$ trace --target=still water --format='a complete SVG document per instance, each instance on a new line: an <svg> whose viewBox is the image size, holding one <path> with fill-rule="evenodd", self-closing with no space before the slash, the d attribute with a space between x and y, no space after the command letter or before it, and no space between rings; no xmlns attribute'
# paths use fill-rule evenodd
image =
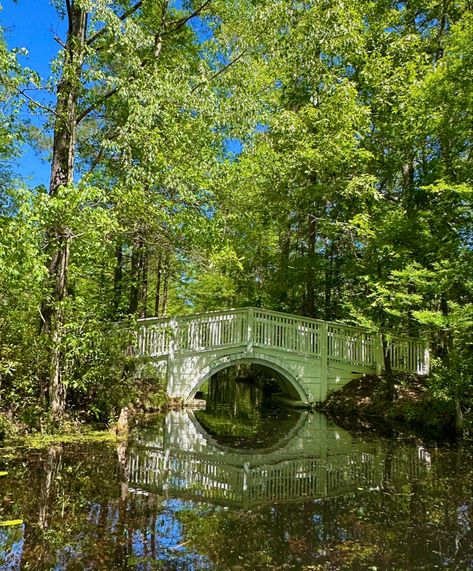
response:
<svg viewBox="0 0 473 571"><path fill-rule="evenodd" d="M45 569L234 570L348 570L473 569L473 449L468 446L450 446L353 436L318 414L292 411L275 405L265 387L234 381L210 385L206 392L207 410L170 412L166 415L147 419L131 430L128 441L117 445L107 443L54 445L36 452L2 452L0 468L9 474L0 478L0 520L21 518L25 523L15 527L0 527L0 569Z"/></svg>

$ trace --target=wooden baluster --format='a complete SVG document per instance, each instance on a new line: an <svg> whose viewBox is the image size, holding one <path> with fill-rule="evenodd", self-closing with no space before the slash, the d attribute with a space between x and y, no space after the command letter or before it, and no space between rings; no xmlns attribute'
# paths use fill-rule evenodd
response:
<svg viewBox="0 0 473 571"><path fill-rule="evenodd" d="M149 331L150 343L149 354L153 356L157 356L159 355L157 343L157 330L156 326L150 326Z"/></svg>
<svg viewBox="0 0 473 571"><path fill-rule="evenodd" d="M247 312L247 320L248 318L247 327L247 343L246 350L247 352L251 352L253 348L253 340L254 318L254 312L253 308L249 308Z"/></svg>
<svg viewBox="0 0 473 571"><path fill-rule="evenodd" d="M150 331L150 343L149 354L152 356L156 356L160 353L158 353L157 340L157 332L156 327L151 326Z"/></svg>
<svg viewBox="0 0 473 571"><path fill-rule="evenodd" d="M320 330L320 391L318 397L319 400L325 400L327 393L328 376L329 340L329 328L327 322L322 322Z"/></svg>

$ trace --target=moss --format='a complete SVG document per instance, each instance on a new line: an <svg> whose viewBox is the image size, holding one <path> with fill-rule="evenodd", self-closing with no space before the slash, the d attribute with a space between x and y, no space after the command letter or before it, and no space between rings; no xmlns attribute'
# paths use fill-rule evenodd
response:
<svg viewBox="0 0 473 571"><path fill-rule="evenodd" d="M115 408L110 412L108 421L98 422L92 422L90 416L77 411L75 416L66 415L59 421L53 418L39 405L35 407L25 407L19 411L14 419L10 413L0 411L0 442L6 445L15 447L22 446L30 448L40 448L55 443L108 440L115 440L117 437L114 429L116 422L123 407L119 409ZM171 408L182 408L182 402L171 399L167 396L164 384L155 379L137 380L133 387L128 406L133 416L141 412L162 412Z"/></svg>
<svg viewBox="0 0 473 571"><path fill-rule="evenodd" d="M53 434L44 433L42 434L18 434L4 441L4 449L23 447L34 449L42 448L51 444L59 443L80 442L102 442L106 441L115 442L117 439L116 435L108 430L97 430L89 426L82 426L80 430L76 430L73 432L68 431L67 428L62 431L58 431Z"/></svg>

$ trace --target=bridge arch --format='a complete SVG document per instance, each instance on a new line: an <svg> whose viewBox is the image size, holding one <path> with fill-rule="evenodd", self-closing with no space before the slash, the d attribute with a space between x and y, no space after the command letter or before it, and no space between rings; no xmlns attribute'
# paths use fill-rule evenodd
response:
<svg viewBox="0 0 473 571"><path fill-rule="evenodd" d="M254 353L243 352L224 356L214 360L201 369L195 376L190 388L186 391L185 400L189 401L193 399L195 395L206 381L215 374L222 370L241 363L250 364L257 364L266 367L272 371L287 395L293 399L308 403L310 399L299 378L291 372L283 362L267 354L254 352Z"/></svg>

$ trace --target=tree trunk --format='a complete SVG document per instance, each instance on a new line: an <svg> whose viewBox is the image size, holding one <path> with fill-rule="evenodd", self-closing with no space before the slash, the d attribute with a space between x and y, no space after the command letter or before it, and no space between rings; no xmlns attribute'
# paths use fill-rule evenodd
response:
<svg viewBox="0 0 473 571"><path fill-rule="evenodd" d="M131 260L131 281L129 297L129 306L128 311L130 315L134 315L138 312L139 294L139 285L141 277L141 260L142 240L140 236L136 236L133 242L133 246Z"/></svg>
<svg viewBox="0 0 473 571"><path fill-rule="evenodd" d="M287 309L289 284L289 264L291 240L291 225L289 220L282 230L279 237L280 259L279 277L278 282L276 285L277 289L277 298L281 309Z"/></svg>
<svg viewBox="0 0 473 571"><path fill-rule="evenodd" d="M316 220L313 215L309 214L308 219L307 242L307 266L306 270L307 274L306 281L306 297L305 312L308 317L315 317L315 287L314 264L316 237Z"/></svg>
<svg viewBox="0 0 473 571"><path fill-rule="evenodd" d="M131 261L131 279L129 303L129 315L139 314L140 318L145 318L147 314L148 274L148 254L143 236L137 232L133 241L133 247Z"/></svg>
<svg viewBox="0 0 473 571"><path fill-rule="evenodd" d="M113 318L117 318L119 314L120 307L122 295L123 266L123 253L122 244L120 243L116 245L115 255L116 263L114 273L114 278L113 301Z"/></svg>
<svg viewBox="0 0 473 571"><path fill-rule="evenodd" d="M324 287L324 320L333 320L332 303L332 290L333 284L334 264L335 248L333 240L331 241L330 250L328 248L325 256L326 260L325 264L328 268L326 267L324 274L325 274Z"/></svg>
<svg viewBox="0 0 473 571"><path fill-rule="evenodd" d="M161 311L163 316L166 314L168 301L168 294L170 275L170 270L171 266L169 252L166 257L164 272L163 294L162 297L162 306Z"/></svg>
<svg viewBox="0 0 473 571"><path fill-rule="evenodd" d="M61 189L73 183L76 135L77 101L78 101L87 23L87 13L73 2L68 11L68 33L65 47L62 76L57 88L56 118L54 127L53 150L49 193L51 197L56 197ZM65 226L57 225L49 230L47 234L48 239L49 261L48 268L51 293L42 305L42 319L41 330L49 335L51 340L49 377L48 381L49 409L55 419L61 417L64 411L66 392L62 377L62 345L64 320L64 301L68 295L67 283L70 245L72 231Z"/></svg>
<svg viewBox="0 0 473 571"><path fill-rule="evenodd" d="M62 303L67 294L67 274L69 258L69 240L67 236L62 239L61 244L60 256L58 258L59 267L55 271L57 279L56 288L56 306L53 319L51 323L51 353L49 377L49 405L51 414L54 418L58 418L64 413L66 398L66 387L62 380L61 358L62 354L62 332L64 324L64 309Z"/></svg>
<svg viewBox="0 0 473 571"><path fill-rule="evenodd" d="M147 318L147 307L148 285L148 253L147 248L143 245L141 249L140 263L141 265L141 277L139 290L140 304L140 318Z"/></svg>
<svg viewBox="0 0 473 571"><path fill-rule="evenodd" d="M160 301L161 288L162 274L162 257L161 252L158 257L157 268L156 286L155 301L155 308L154 313L156 317L159 317Z"/></svg>

